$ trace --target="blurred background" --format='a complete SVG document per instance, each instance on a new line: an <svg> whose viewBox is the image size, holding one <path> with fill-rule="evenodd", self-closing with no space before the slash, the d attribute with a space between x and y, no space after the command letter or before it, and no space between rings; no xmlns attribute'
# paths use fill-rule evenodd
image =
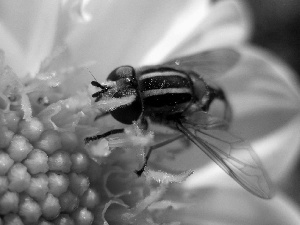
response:
<svg viewBox="0 0 300 225"><path fill-rule="evenodd" d="M247 0L248 4L252 8L254 24L254 34L251 41L256 45L261 46L276 54L285 61L297 72L299 85L300 87L300 8L300 0ZM282 188L300 205L300 161L298 158L298 165L290 176L291 177L286 177L286 181L282 184ZM287 152L290 149L286 149Z"/></svg>
<svg viewBox="0 0 300 225"><path fill-rule="evenodd" d="M254 44L265 47L274 52L292 66L297 72L299 78L300 70L300 0L246 0L252 9L254 16L254 34L252 41Z"/></svg>

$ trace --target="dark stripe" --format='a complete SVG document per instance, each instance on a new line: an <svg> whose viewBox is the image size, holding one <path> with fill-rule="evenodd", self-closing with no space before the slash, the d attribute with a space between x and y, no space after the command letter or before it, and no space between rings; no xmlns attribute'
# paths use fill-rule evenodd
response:
<svg viewBox="0 0 300 225"><path fill-rule="evenodd" d="M157 76L149 78L144 79L140 81L140 88L141 92L154 89L176 88L190 88L190 80L187 78L180 77L180 76L173 75L171 76Z"/></svg>
<svg viewBox="0 0 300 225"><path fill-rule="evenodd" d="M183 103L187 103L191 101L192 97L192 95L188 93L167 93L169 94L158 95L146 97L144 99L144 104L148 106L154 107L173 106L178 105Z"/></svg>

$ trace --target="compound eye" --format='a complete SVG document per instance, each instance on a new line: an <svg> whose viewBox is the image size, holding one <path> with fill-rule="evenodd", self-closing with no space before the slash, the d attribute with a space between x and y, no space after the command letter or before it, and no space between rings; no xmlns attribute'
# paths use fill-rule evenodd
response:
<svg viewBox="0 0 300 225"><path fill-rule="evenodd" d="M134 101L127 105L123 105L119 107L116 108L110 112L113 118L114 118L118 121L124 124L132 124L133 121L138 120L138 119L142 112L142 105L141 100L139 96L136 96L135 100L134 98ZM120 98L125 97L130 95L130 93L126 93L118 92L114 94L114 98Z"/></svg>
<svg viewBox="0 0 300 225"><path fill-rule="evenodd" d="M120 67L119 67L114 70L108 75L107 80L114 81L116 81L123 78L130 78L135 77L135 72L133 67L129 66L122 66Z"/></svg>

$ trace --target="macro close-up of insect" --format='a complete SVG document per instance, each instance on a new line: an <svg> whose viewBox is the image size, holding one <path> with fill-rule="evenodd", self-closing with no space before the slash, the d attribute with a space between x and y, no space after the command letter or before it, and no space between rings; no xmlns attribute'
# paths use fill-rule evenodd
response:
<svg viewBox="0 0 300 225"><path fill-rule="evenodd" d="M16 1L0 1L1 20L0 65L0 225L64 224L85 225L202 225L206 224L231 225L291 225L300 224L300 85L300 42L300 32L296 32L300 22L300 5L298 0L269 0L265 1L241 0L168 0L160 1L138 0L38 1L34 0Z"/></svg>
<svg viewBox="0 0 300 225"><path fill-rule="evenodd" d="M158 65L135 68L128 66L118 67L109 74L105 83L100 83L92 80L91 84L100 89L91 96L98 102L105 98L119 99L133 97L131 101L110 109L106 113L121 123L130 125L136 122L145 131L150 123L163 125L174 130L177 135L160 143L154 145L149 148L144 160L144 165L135 173L140 177L146 167L152 151L181 138L187 138L206 154L229 175L244 188L253 194L261 198L268 199L272 197L272 186L270 180L252 147L244 140L232 134L228 130L232 115L230 104L223 90L215 84L213 80L224 75L237 64L240 59L240 54L232 48L221 48L175 59ZM214 100L220 100L224 105L224 114L220 118L209 113L210 107ZM123 133L125 129L114 129L104 133L85 138L85 144L114 134Z"/></svg>

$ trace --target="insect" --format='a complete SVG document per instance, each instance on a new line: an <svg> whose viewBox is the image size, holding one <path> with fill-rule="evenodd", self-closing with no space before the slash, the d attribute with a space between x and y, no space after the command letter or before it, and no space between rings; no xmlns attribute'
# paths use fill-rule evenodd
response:
<svg viewBox="0 0 300 225"><path fill-rule="evenodd" d="M108 110L108 111L116 120L124 124L131 124L136 120L142 127L147 128L147 121L158 123L178 131L179 135L150 147L145 157L143 168L135 172L140 176L143 172L153 150L185 136L205 153L240 185L250 192L259 197L267 199L272 197L271 183L260 161L250 145L245 141L227 131L231 118L231 110L230 105L223 90L212 83L213 79L223 75L239 61L240 55L236 50L229 48L221 48L169 61L160 65L135 68L128 66L121 66L112 71L107 77L108 83L99 84L96 80L90 83L101 90L92 95L96 103L103 98L123 99L133 97L130 102ZM220 118L210 115L208 111L215 98L220 100L225 104L224 117ZM86 143L118 133L122 133L125 129L115 129L102 134L85 138Z"/></svg>

